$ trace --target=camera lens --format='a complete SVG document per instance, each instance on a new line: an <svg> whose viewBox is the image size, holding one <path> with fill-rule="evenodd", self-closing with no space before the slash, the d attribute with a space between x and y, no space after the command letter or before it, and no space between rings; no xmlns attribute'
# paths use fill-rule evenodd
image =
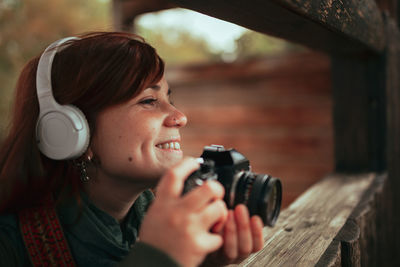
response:
<svg viewBox="0 0 400 267"><path fill-rule="evenodd" d="M264 174L256 174L248 171L238 173L235 177L232 185L229 204L230 203L231 208L241 203L246 204L251 215L259 215L265 225L273 226L278 218L280 210L282 194L282 189L280 180Z"/></svg>

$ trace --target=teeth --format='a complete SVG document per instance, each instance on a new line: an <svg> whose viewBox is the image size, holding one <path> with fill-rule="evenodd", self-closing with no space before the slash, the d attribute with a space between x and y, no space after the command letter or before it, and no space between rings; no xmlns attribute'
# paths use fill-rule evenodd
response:
<svg viewBox="0 0 400 267"><path fill-rule="evenodd" d="M179 150L180 148L180 144L181 143L175 142L175 147L174 145L175 149Z"/></svg>
<svg viewBox="0 0 400 267"><path fill-rule="evenodd" d="M180 143L178 142L169 142L171 143L166 143L155 145L158 147L156 148L165 149L171 149L180 150Z"/></svg>

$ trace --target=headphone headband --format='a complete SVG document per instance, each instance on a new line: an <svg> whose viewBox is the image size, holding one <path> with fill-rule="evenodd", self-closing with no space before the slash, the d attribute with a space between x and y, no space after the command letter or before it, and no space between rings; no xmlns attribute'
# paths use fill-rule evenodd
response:
<svg viewBox="0 0 400 267"><path fill-rule="evenodd" d="M39 61L37 70L36 83L37 93L39 101L40 109L42 111L47 109L49 104L53 105L54 103L57 104L54 98L52 90L52 83L51 79L52 65L55 55L64 48L62 45L71 40L78 40L81 38L73 37L67 37L54 42L47 47L42 54Z"/></svg>

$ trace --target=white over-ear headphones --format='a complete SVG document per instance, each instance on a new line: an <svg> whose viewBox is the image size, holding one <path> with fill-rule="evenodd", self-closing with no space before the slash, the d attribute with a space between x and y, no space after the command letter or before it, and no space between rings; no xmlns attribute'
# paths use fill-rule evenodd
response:
<svg viewBox="0 0 400 267"><path fill-rule="evenodd" d="M70 40L80 39L76 37L69 37L57 41L48 46L41 56L38 64L36 82L37 92L40 110L36 126L36 135L38 147L43 154L52 159L58 160L73 159L82 155L86 150L89 144L90 134L88 123L84 115L77 107L70 105L59 105L54 98L52 90L51 77L52 65L54 57L60 49L60 45Z"/></svg>

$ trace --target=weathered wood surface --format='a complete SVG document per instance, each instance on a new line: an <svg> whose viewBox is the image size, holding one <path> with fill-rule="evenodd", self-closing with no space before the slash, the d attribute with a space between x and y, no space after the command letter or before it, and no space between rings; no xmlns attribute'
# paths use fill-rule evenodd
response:
<svg viewBox="0 0 400 267"><path fill-rule="evenodd" d="M332 82L333 102L336 171L341 172L381 171L386 168L386 149L385 136L386 122L385 77L384 72L385 66L384 61L382 56L373 55L368 57L362 58L335 56L331 57L332 67Z"/></svg>
<svg viewBox="0 0 400 267"><path fill-rule="evenodd" d="M398 21L398 11L400 7L399 3L398 5L398 0L375 0L379 8L382 12L385 12L390 15L390 17L396 21Z"/></svg>
<svg viewBox="0 0 400 267"><path fill-rule="evenodd" d="M389 252L386 248L390 247L391 221L387 208L388 200L390 203L390 198L388 195L388 185L387 174L376 176L372 184L364 193L359 203L350 216L334 240L331 245L338 249L329 248L320 259L316 266L395 266L393 259ZM332 264L339 262L341 264Z"/></svg>
<svg viewBox="0 0 400 267"><path fill-rule="evenodd" d="M388 198L392 202L386 203L387 215L390 215L389 225L384 227L392 229L390 244L388 248L392 255L396 256L397 266L400 266L400 258L399 254L400 250L400 172L400 74L400 33L397 25L398 21L388 18L387 21L386 33L389 40L387 49L386 72L387 117L387 158L388 182Z"/></svg>
<svg viewBox="0 0 400 267"><path fill-rule="evenodd" d="M334 251L337 247L332 246L332 242L348 219L353 210L359 203L365 191L369 188L375 177L375 174L366 174L352 175L334 174L324 179L312 187L285 210L282 213L275 228L264 228L264 237L266 241L263 250L253 255L241 264L241 266L260 266L261 263L267 266L312 266L316 265L327 250ZM335 259L331 264L331 267L338 263Z"/></svg>
<svg viewBox="0 0 400 267"><path fill-rule="evenodd" d="M186 0L169 0L180 6L240 25L253 30L297 42L306 46L332 53L361 53L367 50L382 51L385 45L385 40L383 32L383 22L379 11L374 0L348 1L316 0L278 0L260 1L252 0L244 1L204 0L200 1Z"/></svg>

